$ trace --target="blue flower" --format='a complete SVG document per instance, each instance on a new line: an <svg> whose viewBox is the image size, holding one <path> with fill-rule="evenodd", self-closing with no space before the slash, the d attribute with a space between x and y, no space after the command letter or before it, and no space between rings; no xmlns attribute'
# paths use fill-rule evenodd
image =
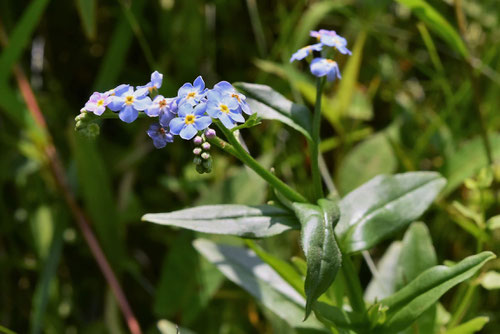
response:
<svg viewBox="0 0 500 334"><path fill-rule="evenodd" d="M189 103L185 103L180 105L178 111L178 117L171 120L169 124L171 134L180 135L182 139L188 140L192 139L196 135L198 131L204 130L206 128L212 123L212 119L208 116L205 115L207 105L205 103L199 104L194 107Z"/></svg>
<svg viewBox="0 0 500 334"><path fill-rule="evenodd" d="M347 40L336 33L335 31L331 30L320 29L319 31L311 31L310 36L318 39L323 45L331 47L335 47L340 53L345 54L352 55L351 51L347 49Z"/></svg>
<svg viewBox="0 0 500 334"><path fill-rule="evenodd" d="M246 96L236 91L236 90L229 82L225 81L220 82L214 86L214 90L220 93L221 95L230 97L237 101L240 110L251 116L252 112L246 101Z"/></svg>
<svg viewBox="0 0 500 334"><path fill-rule="evenodd" d="M148 116L153 117L159 117L160 123L164 126L168 126L169 122L174 118L177 112L177 106L175 98L166 98L161 95L157 95L149 107L144 111Z"/></svg>
<svg viewBox="0 0 500 334"><path fill-rule="evenodd" d="M167 143L169 143L173 142L174 138L172 134L164 127L158 123L153 123L149 128L147 131L148 136L153 140L153 143L155 147L159 149L165 147Z"/></svg>
<svg viewBox="0 0 500 334"><path fill-rule="evenodd" d="M87 111L93 112L94 114L99 116L103 114L105 110L107 105L111 102L112 97L110 97L108 92L104 93L94 92L89 99L89 100L85 105L84 109Z"/></svg>
<svg viewBox="0 0 500 334"><path fill-rule="evenodd" d="M138 116L138 112L147 109L152 103L151 99L147 96L148 90L146 89L139 89L134 91L133 87L129 87L128 90L119 95L115 95L112 99L111 103L108 106L108 108L116 112L117 110L119 113L119 118L123 121L127 123L132 123Z"/></svg>
<svg viewBox="0 0 500 334"><path fill-rule="evenodd" d="M236 122L245 122L245 120L241 113L237 100L227 95L221 95L217 90L213 90L208 92L207 108L207 112L212 118L216 118L220 120L226 128L231 129L236 125Z"/></svg>
<svg viewBox="0 0 500 334"><path fill-rule="evenodd" d="M336 62L330 59L320 58L315 58L310 65L310 69L312 74L318 77L327 76L327 81L331 81L335 80L335 76L336 78L341 79L340 71Z"/></svg>
<svg viewBox="0 0 500 334"><path fill-rule="evenodd" d="M151 92L154 89L158 90L162 85L163 75L157 71L154 71L151 75L151 80L150 82L143 86L137 86L137 89L141 89L146 88Z"/></svg>
<svg viewBox="0 0 500 334"><path fill-rule="evenodd" d="M178 104L180 105L186 101L192 105L199 103L206 93L205 84L201 76L198 76L193 83L194 84L189 83L185 83L178 91Z"/></svg>
<svg viewBox="0 0 500 334"><path fill-rule="evenodd" d="M302 48L297 51L291 56L290 61L291 62L295 61L296 60L301 60L312 54L313 51L321 51L322 49L323 44L319 43L311 45L309 45Z"/></svg>

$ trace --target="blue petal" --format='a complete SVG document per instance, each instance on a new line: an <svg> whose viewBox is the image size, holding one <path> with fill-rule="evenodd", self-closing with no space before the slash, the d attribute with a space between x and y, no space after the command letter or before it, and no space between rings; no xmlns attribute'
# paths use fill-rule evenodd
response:
<svg viewBox="0 0 500 334"><path fill-rule="evenodd" d="M130 85L126 84L122 84L113 89L115 96L122 96L120 95L124 94L129 91L130 87L131 89Z"/></svg>
<svg viewBox="0 0 500 334"><path fill-rule="evenodd" d="M169 124L169 127L172 134L178 135L184 127L185 126L185 122L184 118L178 117L173 119L172 119Z"/></svg>
<svg viewBox="0 0 500 334"><path fill-rule="evenodd" d="M163 74L159 73L158 71L154 71L151 75L151 82L153 85L153 86L157 88L157 89L161 87L163 78Z"/></svg>
<svg viewBox="0 0 500 334"><path fill-rule="evenodd" d="M155 117L159 116L160 112L160 110L158 106L158 104L151 104L145 111L145 113L150 117Z"/></svg>
<svg viewBox="0 0 500 334"><path fill-rule="evenodd" d="M190 92L194 90L194 88L192 84L190 83L185 83L184 85L180 87L178 91L178 95L179 97L183 97L187 96Z"/></svg>
<svg viewBox="0 0 500 334"><path fill-rule="evenodd" d="M146 96L146 97L134 99L133 105L136 110L142 111L146 109L153 104L150 98L151 97Z"/></svg>
<svg viewBox="0 0 500 334"><path fill-rule="evenodd" d="M207 94L207 98L209 102L214 102L218 104L221 99L221 95L218 91L214 90L209 90Z"/></svg>
<svg viewBox="0 0 500 334"><path fill-rule="evenodd" d="M237 122L244 123L245 121L245 120L241 113L234 112L230 112L229 115L229 117L233 120Z"/></svg>
<svg viewBox="0 0 500 334"><path fill-rule="evenodd" d="M227 114L223 113L222 112L219 118L220 120L226 128L230 129L234 127L235 125L235 124L232 120Z"/></svg>
<svg viewBox="0 0 500 334"><path fill-rule="evenodd" d="M188 104L189 103L185 103L181 105L178 110L178 115L182 117L184 117L189 114L191 114L193 113L193 109L192 105Z"/></svg>
<svg viewBox="0 0 500 334"><path fill-rule="evenodd" d="M186 140L190 140L191 139L196 135L197 131L193 124L187 124L180 132L180 137Z"/></svg>
<svg viewBox="0 0 500 334"><path fill-rule="evenodd" d="M123 121L127 123L131 123L138 118L138 111L131 106L130 105L126 105L119 113L119 118Z"/></svg>
<svg viewBox="0 0 500 334"><path fill-rule="evenodd" d="M328 73L329 69L328 63L327 63L326 59L322 58L316 58L311 62L310 69L312 74L319 77L324 76Z"/></svg>
<svg viewBox="0 0 500 334"><path fill-rule="evenodd" d="M136 98L140 98L146 96L149 92L149 88L145 87L147 88L143 88L137 89L134 93L133 91L133 96Z"/></svg>
<svg viewBox="0 0 500 334"><path fill-rule="evenodd" d="M203 102L195 106L194 111L194 115L199 116L200 116L206 113L207 104Z"/></svg>
<svg viewBox="0 0 500 334"><path fill-rule="evenodd" d="M172 119L175 117L175 114L174 114L167 110L164 110L166 111L160 113L159 119L160 123L163 127L167 127Z"/></svg>
<svg viewBox="0 0 500 334"><path fill-rule="evenodd" d="M243 112L249 115L251 115L253 113L248 104L246 103L248 102L242 101L240 105Z"/></svg>
<svg viewBox="0 0 500 334"><path fill-rule="evenodd" d="M112 110L113 111L118 111L122 109L124 107L125 99L121 97L115 96L113 97L112 97L111 101L108 105L108 108Z"/></svg>
<svg viewBox="0 0 500 334"><path fill-rule="evenodd" d="M198 76L195 80L193 84L194 87L200 92L202 92L204 90L205 86L205 84L201 76Z"/></svg>
<svg viewBox="0 0 500 334"><path fill-rule="evenodd" d="M210 116L214 118L218 118L218 116L221 112L220 109L216 103L210 101L207 103L207 107L206 111Z"/></svg>
<svg viewBox="0 0 500 334"><path fill-rule="evenodd" d="M208 127L212 122L212 118L208 116L202 116L195 119L194 125L197 130L202 130Z"/></svg>
<svg viewBox="0 0 500 334"><path fill-rule="evenodd" d="M222 93L229 94L230 94L236 90L234 88L229 82L225 81L221 81L214 86L214 90L216 90Z"/></svg>

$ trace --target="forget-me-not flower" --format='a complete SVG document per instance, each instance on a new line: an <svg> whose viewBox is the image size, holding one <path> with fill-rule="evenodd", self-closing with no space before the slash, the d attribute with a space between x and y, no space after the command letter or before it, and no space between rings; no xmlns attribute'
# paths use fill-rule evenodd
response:
<svg viewBox="0 0 500 334"><path fill-rule="evenodd" d="M169 143L173 142L174 138L172 134L164 127L160 124L156 123L151 124L151 125L147 131L148 136L153 140L153 143L155 147L159 149L164 147Z"/></svg>
<svg viewBox="0 0 500 334"><path fill-rule="evenodd" d="M175 98L166 98L161 95L157 95L154 99L149 107L144 111L148 116L153 117L159 117L160 123L164 126L168 126L169 122L176 116L177 109L176 100Z"/></svg>
<svg viewBox="0 0 500 334"><path fill-rule="evenodd" d="M319 31L311 31L309 36L317 38L320 43L327 46L336 48L340 53L345 54L351 55L351 51L347 47L347 40L336 33L335 31L331 30L320 29Z"/></svg>
<svg viewBox="0 0 500 334"><path fill-rule="evenodd" d="M321 51L322 49L323 44L319 43L311 45L309 45L302 48L301 48L292 55L290 59L290 63L296 60L301 60L312 54L313 51Z"/></svg>
<svg viewBox="0 0 500 334"><path fill-rule="evenodd" d="M252 112L249 106L246 101L246 96L236 91L236 90L229 82L225 81L220 82L214 86L214 90L218 92L222 95L224 96L228 96L236 100L238 104L240 109L247 114L251 116Z"/></svg>
<svg viewBox="0 0 500 334"><path fill-rule="evenodd" d="M151 75L151 81L145 85L143 86L138 86L137 89L147 88L150 92L154 89L158 89L157 90L161 87L163 78L163 74L159 73L158 71L154 71Z"/></svg>
<svg viewBox="0 0 500 334"><path fill-rule="evenodd" d="M205 103L199 104L194 107L188 103L184 103L179 106L178 111L178 117L171 120L169 124L170 130L171 133L177 135L186 140L192 139L197 133L199 131L203 130L209 126L212 122L211 116L206 116L205 113L207 106Z"/></svg>
<svg viewBox="0 0 500 334"><path fill-rule="evenodd" d="M99 116L103 114L105 110L107 105L111 102L112 97L111 96L110 97L108 92L104 93L94 92L89 99L89 100L85 105L84 109L87 111L93 112L94 114Z"/></svg>
<svg viewBox="0 0 500 334"><path fill-rule="evenodd" d="M126 123L130 123L137 119L139 111L143 111L149 107L152 103L151 98L147 96L148 92L148 89L138 89L134 91L133 87L129 87L127 91L122 93L121 95L116 95L113 97L111 102L108 106L108 108L116 112L119 112L119 118Z"/></svg>
<svg viewBox="0 0 500 334"><path fill-rule="evenodd" d="M207 112L212 118L216 118L220 120L226 128L230 129L234 127L237 122L243 123L245 120L241 113L237 100L227 95L222 95L217 91L213 90L208 92L207 108Z"/></svg>
<svg viewBox="0 0 500 334"><path fill-rule="evenodd" d="M338 65L336 62L330 59L320 58L315 58L310 65L310 69L312 74L318 77L322 77L326 75L328 81L333 81L336 77L341 80L341 77Z"/></svg>
<svg viewBox="0 0 500 334"><path fill-rule="evenodd" d="M180 105L186 101L192 105L199 103L206 93L205 84L201 76L198 76L193 83L194 84L189 83L185 83L178 91L178 104Z"/></svg>

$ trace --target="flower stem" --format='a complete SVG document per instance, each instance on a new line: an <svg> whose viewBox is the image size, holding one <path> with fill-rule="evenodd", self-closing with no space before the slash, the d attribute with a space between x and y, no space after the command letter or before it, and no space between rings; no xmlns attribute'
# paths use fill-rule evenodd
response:
<svg viewBox="0 0 500 334"><path fill-rule="evenodd" d="M360 284L359 278L355 271L354 266L351 259L349 255L343 253L342 264L342 271L344 275L347 289L347 295L353 310L354 311L362 315L366 313L366 309L364 300L362 292L361 282Z"/></svg>
<svg viewBox="0 0 500 334"><path fill-rule="evenodd" d="M294 202L307 202L305 197L293 189L261 165L252 157L248 153L240 144L232 132L224 127L217 124L219 128L224 134L229 142L229 143L224 142L221 138L215 138L211 139L210 142L236 157L252 169L259 175L288 199Z"/></svg>
<svg viewBox="0 0 500 334"><path fill-rule="evenodd" d="M316 99L313 117L313 122L312 137L313 141L310 144L311 164L313 184L314 190L314 196L315 200L317 200L324 197L321 176L319 166L319 152L320 136L321 114L321 107L322 93L325 81L324 78L317 78L316 85Z"/></svg>

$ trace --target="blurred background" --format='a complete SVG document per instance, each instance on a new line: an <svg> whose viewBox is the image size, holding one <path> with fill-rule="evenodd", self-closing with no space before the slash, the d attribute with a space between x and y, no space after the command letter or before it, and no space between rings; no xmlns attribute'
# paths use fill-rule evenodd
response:
<svg viewBox="0 0 500 334"><path fill-rule="evenodd" d="M0 325L19 333L124 333L128 332L114 299L68 207L51 164L50 146L58 150L68 187L87 216L145 333L158 333L157 322L163 318L199 333L292 333L285 323L253 300L246 292L227 280L190 246L196 234L141 222L140 217L147 212L166 212L195 205L222 203L263 204L269 197L265 183L234 159L214 149L214 172L200 175L194 169L191 144L180 140L157 151L145 132L152 121L142 118L131 124L109 119L101 123L101 135L92 140L75 133L74 120L92 92L108 90L122 83L145 85L154 69L165 75L160 93L175 97L178 87L202 74L209 88L221 80L255 82L269 85L294 101L311 106L315 95L314 81L306 63L288 63L294 50L313 42L308 36L310 29L334 29L348 40L352 55L337 58L344 79L326 86L323 105L322 150L329 171L341 196L378 174L422 170L438 170L449 180L443 195L422 219L429 226L440 264L447 259L456 261L476 252L476 240L484 240L485 247L499 253L499 234L482 229L487 218L500 214L493 191L498 184L489 172L484 133L489 132L489 158L500 159L500 8L497 0L362 1L152 0L117 1L1 0L0 5L0 241ZM292 186L311 193L306 141L291 129L277 123L266 122L242 133L252 154ZM465 319L482 314L491 318L483 333L498 333L500 326L500 290L477 289ZM266 249L283 258L301 256L295 233L259 242ZM465 292L463 285L444 296L442 303L452 311ZM371 276L366 264L360 262L363 285L368 283ZM370 252L376 261L383 253L389 242ZM491 261L488 268L500 270L500 262ZM27 96L30 84L34 97ZM35 98L41 113L32 105ZM242 241L224 239L235 244Z"/></svg>

